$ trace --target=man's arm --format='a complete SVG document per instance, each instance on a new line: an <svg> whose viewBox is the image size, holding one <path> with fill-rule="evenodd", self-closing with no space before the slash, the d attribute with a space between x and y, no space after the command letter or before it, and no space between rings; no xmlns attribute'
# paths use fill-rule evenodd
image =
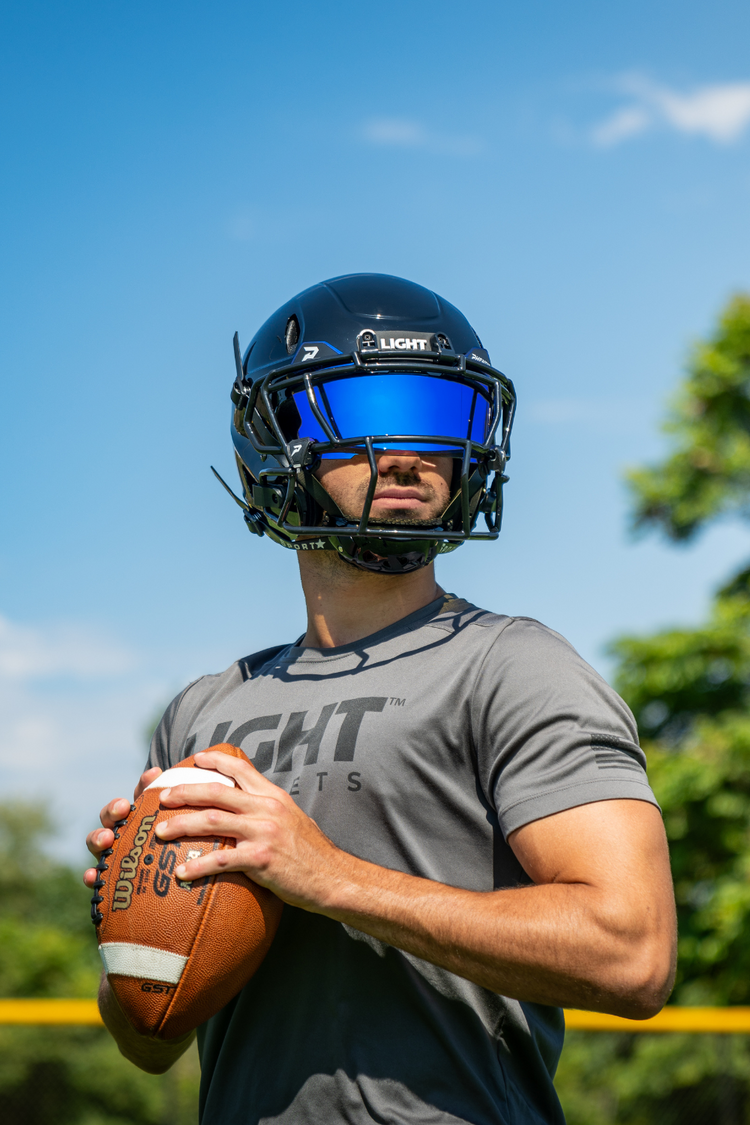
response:
<svg viewBox="0 0 750 1125"><path fill-rule="evenodd" d="M677 933L666 839L658 810L639 800L612 800L580 806L536 821L515 831L508 841L536 886L485 892L468 891L379 867L339 850L289 796L248 764L212 751L197 755L195 763L233 776L238 789L210 784L162 791L163 805L205 805L203 811L176 816L156 829L163 840L189 835L225 835L238 841L235 850L210 852L176 870L177 877L192 880L224 870L241 870L290 904L330 917L449 970L495 992L526 1001L583 1008L643 1019L658 1012L672 988Z"/></svg>
<svg viewBox="0 0 750 1125"><path fill-rule="evenodd" d="M488 892L465 891L390 871L378 875L353 867L350 881L330 895L322 912L503 995L532 1002L602 1011L638 1019L654 1015L664 1004L674 981L675 925L671 882L661 819L655 807L645 802L625 800L584 805L535 822L513 833L510 844L536 886Z"/></svg>

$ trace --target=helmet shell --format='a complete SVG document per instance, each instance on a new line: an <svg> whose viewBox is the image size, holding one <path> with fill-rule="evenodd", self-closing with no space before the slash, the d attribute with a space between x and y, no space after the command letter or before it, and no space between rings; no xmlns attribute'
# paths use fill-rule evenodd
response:
<svg viewBox="0 0 750 1125"><path fill-rule="evenodd" d="M502 471L509 456L509 438L515 404L512 382L493 368L476 332L457 308L427 288L390 274L348 274L321 282L301 292L272 314L257 332L242 358L235 336L236 379L233 389L232 436L245 500L240 502L249 528L295 550L335 550L343 559L364 570L400 575L429 564L437 553L453 550L468 538L496 538L500 527ZM288 419L289 399L292 390L328 379L375 376L391 371L429 376L465 384L476 396L477 388L492 407L494 423L484 445L470 434L457 443L465 448L457 457L452 499L434 529L370 524L368 500L360 523L345 517L314 475L318 456L352 455L345 443L291 438ZM485 515L488 532L473 530L480 511ZM373 485L376 472L372 445L368 445Z"/></svg>
<svg viewBox="0 0 750 1125"><path fill-rule="evenodd" d="M349 274L324 281L304 290L272 314L257 332L245 353L244 366L246 376L254 381L288 362L291 355L305 344L326 344L344 354L352 352L356 347L359 334L366 329L391 335L406 327L410 331L445 335L456 354L466 354L482 345L480 339L463 314L454 306L427 288L396 276L380 274ZM287 343L287 328L292 318L296 318L300 333L291 350Z"/></svg>

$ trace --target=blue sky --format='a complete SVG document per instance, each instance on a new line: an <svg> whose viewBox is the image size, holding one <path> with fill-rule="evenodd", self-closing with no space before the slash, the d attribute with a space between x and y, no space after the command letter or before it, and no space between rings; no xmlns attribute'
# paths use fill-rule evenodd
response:
<svg viewBox="0 0 750 1125"><path fill-rule="evenodd" d="M292 553L251 537L208 469L211 462L230 480L234 472L228 433L233 331L246 343L264 318L290 295L324 277L364 269L401 274L434 288L465 311L520 397L501 543L465 546L440 564L442 583L493 610L535 616L561 631L605 674L604 644L616 634L700 619L712 588L748 551L743 527L719 527L688 552L629 538L622 468L660 455L658 423L692 340L709 330L729 294L750 287L750 7L737 2L498 2L235 3L8 0L0 17L0 206L3 535L0 544L0 785L6 793L48 797L65 827L66 849L108 796L128 791L143 755L142 729L156 709L192 677L224 667L238 655L299 634L304 621Z"/></svg>

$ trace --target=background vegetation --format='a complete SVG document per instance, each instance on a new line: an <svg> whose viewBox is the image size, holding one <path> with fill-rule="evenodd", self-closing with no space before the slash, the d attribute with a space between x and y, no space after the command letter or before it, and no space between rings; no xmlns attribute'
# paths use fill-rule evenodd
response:
<svg viewBox="0 0 750 1125"><path fill-rule="evenodd" d="M649 759L650 777L663 809L671 850L680 926L679 968L673 1004L750 1004L750 708L750 566L733 575L716 594L707 621L697 628L666 630L647 637L622 637L611 646L617 661L616 684L637 717ZM673 447L663 463L631 473L636 528L658 527L673 540L687 542L712 521L728 514L750 515L750 298L738 295L725 309L713 338L696 346L666 427ZM739 1125L750 1122L750 1039L738 1036L569 1034L557 1082L570 1125ZM0 1028L0 1093L6 1125L187 1125L197 1120L197 1062L194 1050L161 1079L144 1075L122 1059L105 1033L97 1028ZM94 996L99 967L88 915L88 895L75 873L51 860L40 846L50 837L50 825L34 807L0 806L0 996Z"/></svg>
<svg viewBox="0 0 750 1125"><path fill-rule="evenodd" d="M199 1071L195 1046L166 1076L147 1076L122 1058L108 1034L101 1027L50 1027L0 1026L0 1118L4 1125L196 1125ZM101 967L88 915L90 894L81 883L80 873L57 863L41 848L55 838L45 815L32 806L0 804L0 997L94 997Z"/></svg>
<svg viewBox="0 0 750 1125"><path fill-rule="evenodd" d="M677 981L671 1003L690 1005L750 1005L750 645L750 568L744 568L716 592L707 621L695 629L669 629L646 637L621 637L610 649L617 660L615 684L636 715L648 758L650 779L663 809L670 846L679 917L679 960ZM750 297L737 295L725 308L712 339L697 344L665 427L673 447L663 463L630 473L636 529L658 528L675 542L688 542L711 522L729 514L750 516ZM750 1121L750 1039L738 1036L587 1036L569 1034L558 1081L570 1125L704 1123L733 1125Z"/></svg>

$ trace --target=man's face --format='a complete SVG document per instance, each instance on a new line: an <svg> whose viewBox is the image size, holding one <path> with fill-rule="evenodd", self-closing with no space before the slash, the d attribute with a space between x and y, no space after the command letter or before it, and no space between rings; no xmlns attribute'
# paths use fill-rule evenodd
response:
<svg viewBox="0 0 750 1125"><path fill-rule="evenodd" d="M376 454L378 477L370 514L370 521L413 526L434 526L448 504L453 466L452 457L400 451ZM351 458L323 460L316 472L316 476L347 519L360 519L370 481L370 469L366 454Z"/></svg>

